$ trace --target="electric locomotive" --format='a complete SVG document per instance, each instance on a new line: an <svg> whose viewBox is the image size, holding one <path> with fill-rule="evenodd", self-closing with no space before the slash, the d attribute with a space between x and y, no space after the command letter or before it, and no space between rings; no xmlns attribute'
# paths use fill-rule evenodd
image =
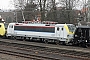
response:
<svg viewBox="0 0 90 60"><path fill-rule="evenodd" d="M5 22L2 18L0 14L0 37L4 37L6 33L5 24Z"/></svg>
<svg viewBox="0 0 90 60"><path fill-rule="evenodd" d="M4 23L0 23L0 36L4 36L6 32L5 29Z"/></svg>
<svg viewBox="0 0 90 60"><path fill-rule="evenodd" d="M28 24L22 23L11 23L8 25L7 32L6 36L9 37L13 37L17 39L17 38L24 39L29 38L31 40L35 38L37 39L41 39L39 40L46 42L44 43L52 42L56 42L57 44L62 43L68 44L69 43L72 41L75 29L75 26L72 24L43 24L39 23L41 24L37 23L33 24L32 23Z"/></svg>
<svg viewBox="0 0 90 60"><path fill-rule="evenodd" d="M75 30L73 43L74 44L81 46L86 47L90 46L90 26L77 26L76 30Z"/></svg>

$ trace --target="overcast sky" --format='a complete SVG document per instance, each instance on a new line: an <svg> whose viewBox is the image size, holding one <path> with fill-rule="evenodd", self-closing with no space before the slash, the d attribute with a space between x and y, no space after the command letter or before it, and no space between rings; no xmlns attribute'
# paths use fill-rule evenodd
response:
<svg viewBox="0 0 90 60"><path fill-rule="evenodd" d="M14 9L13 4L13 0L0 0L0 9Z"/></svg>

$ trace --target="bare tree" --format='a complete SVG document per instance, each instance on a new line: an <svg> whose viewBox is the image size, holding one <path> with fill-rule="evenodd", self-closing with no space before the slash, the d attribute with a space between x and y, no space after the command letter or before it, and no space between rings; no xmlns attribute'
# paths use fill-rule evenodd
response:
<svg viewBox="0 0 90 60"><path fill-rule="evenodd" d="M77 7L75 6L79 6L79 4L78 4L80 0L59 0L59 4L63 7L65 7L64 12L67 13L65 16L65 17L68 21L68 23L71 23L73 19L71 18L75 15L72 15L73 10ZM67 12L65 12L65 11L66 11Z"/></svg>
<svg viewBox="0 0 90 60"><path fill-rule="evenodd" d="M37 12L41 15L41 19L42 21L47 20L55 21L58 22L62 22L59 20L63 20L63 22L68 21L66 22L70 23L75 19L75 15L74 12L75 14L74 8L75 10L76 6L79 6L79 3L77 3L81 0L59 0L58 4L59 4L60 7L62 7L62 9L58 10L59 6L58 8L57 5L56 0L15 0L15 4L16 8L20 9L21 7L24 12L25 19L29 19L30 16L30 19L32 15L32 19L36 17L37 13Z"/></svg>
<svg viewBox="0 0 90 60"><path fill-rule="evenodd" d="M45 9L46 5L44 4L46 4L46 0L40 0L39 5L40 3L40 8L41 16L41 20L45 20Z"/></svg>
<svg viewBox="0 0 90 60"><path fill-rule="evenodd" d="M47 12L48 11L52 9L54 11L57 9L56 8L55 0L16 0L14 1L15 3L15 7L18 9L24 9L22 10L26 9L24 10L29 9L33 9L30 7L30 4L34 4L37 5L36 11L37 9L41 14L41 20L46 20ZM55 14L55 12L54 12L53 17L57 16ZM29 7L26 8L27 5L29 5ZM29 11L31 10L27 10ZM32 10L31 12L33 12Z"/></svg>

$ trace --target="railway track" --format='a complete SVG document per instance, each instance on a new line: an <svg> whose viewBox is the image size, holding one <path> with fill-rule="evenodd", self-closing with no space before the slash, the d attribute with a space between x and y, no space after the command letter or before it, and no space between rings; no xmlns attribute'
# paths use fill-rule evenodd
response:
<svg viewBox="0 0 90 60"><path fill-rule="evenodd" d="M46 56L42 54L37 54L37 52L36 51L28 50L23 47L24 48L20 48L19 44L18 46L11 46L7 45L6 47L6 45L2 45L1 47L0 45L0 53L2 53L12 55L26 58L40 60L60 60L60 59Z"/></svg>
<svg viewBox="0 0 90 60"><path fill-rule="evenodd" d="M0 41L0 52L5 54L14 55L27 58L41 60L60 60L60 56L70 57L79 59L90 60L90 53L80 52L68 50L62 49L49 48L45 47L37 46L29 45L14 43L12 43Z"/></svg>

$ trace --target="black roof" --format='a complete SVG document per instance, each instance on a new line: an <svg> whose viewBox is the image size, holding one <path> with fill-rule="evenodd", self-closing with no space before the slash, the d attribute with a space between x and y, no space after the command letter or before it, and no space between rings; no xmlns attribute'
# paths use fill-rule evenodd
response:
<svg viewBox="0 0 90 60"><path fill-rule="evenodd" d="M90 26L77 26L77 28L90 28Z"/></svg>

